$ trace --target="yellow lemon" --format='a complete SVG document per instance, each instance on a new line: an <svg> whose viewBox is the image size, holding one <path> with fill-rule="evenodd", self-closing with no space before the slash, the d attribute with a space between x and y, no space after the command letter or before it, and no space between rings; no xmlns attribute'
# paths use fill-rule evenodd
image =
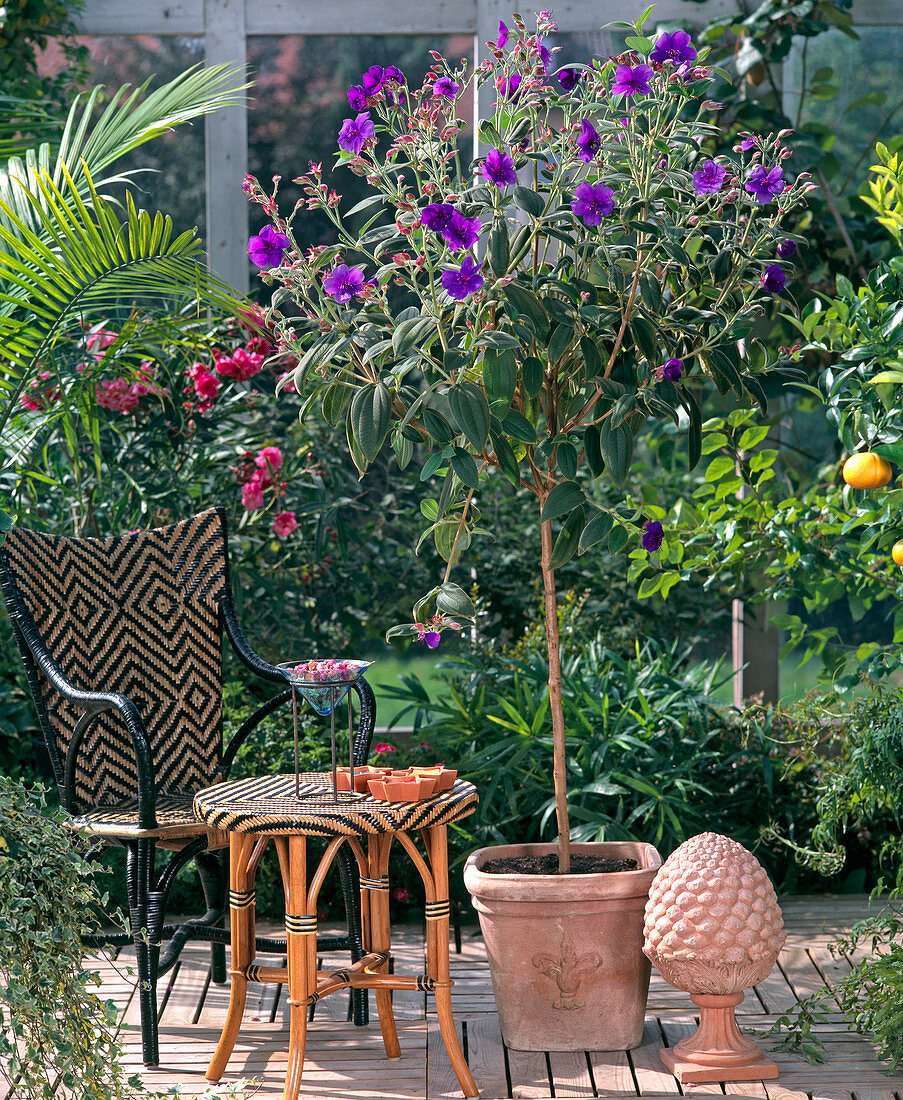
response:
<svg viewBox="0 0 903 1100"><path fill-rule="evenodd" d="M842 469L842 475L846 483L855 489L873 489L882 487L890 481L892 476L892 469L890 463L879 455L869 452L860 452L847 459Z"/></svg>
<svg viewBox="0 0 903 1100"><path fill-rule="evenodd" d="M903 538L894 544L891 551L891 555L894 562L903 568Z"/></svg>

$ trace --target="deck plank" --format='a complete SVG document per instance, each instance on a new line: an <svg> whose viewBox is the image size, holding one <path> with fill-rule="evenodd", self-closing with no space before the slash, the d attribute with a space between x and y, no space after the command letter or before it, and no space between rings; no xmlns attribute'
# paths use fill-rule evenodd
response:
<svg viewBox="0 0 903 1100"><path fill-rule="evenodd" d="M801 997L840 980L850 969L850 959L829 954L830 937L845 931L868 913L868 898L848 896L837 898L782 898L788 940L776 969L738 1005L738 1023L767 1048L781 1069L778 1081L680 1086L660 1061L664 1039L671 1045L695 1029L698 1011L687 996L653 974L643 1043L630 1052L555 1053L506 1051L502 1043L482 941L473 925L461 929L462 951L451 955L453 1011L483 1100L548 1100L552 1097L640 1096L647 1100L673 1100L682 1093L692 1096L717 1095L754 1100L903 1100L903 1074L887 1077L871 1043L854 1032L836 1006L814 1029L825 1045L825 1063L811 1066L798 1055L770 1050L781 1036L763 1040L765 1030ZM301 1095L307 1100L451 1100L461 1095L442 1043L431 996L407 991L393 995L403 1056L391 1061L386 1058L375 1013L367 1027L358 1029L346 1020L347 994L322 999L310 1030ZM193 943L184 950L178 967L161 982L161 992L169 990L161 1015L161 1067L154 1071L142 1070L140 1035L132 949L123 949L115 961L98 952L88 964L102 976L101 996L114 1000L120 1012L120 1036L129 1073L141 1069L149 1086L159 1089L178 1084L187 1098L201 1096L207 1084L204 1074L225 1016L230 986L208 985L209 949ZM286 999L278 986L251 984L242 1029L223 1081L253 1078L261 1083L254 1095L262 1100L281 1097L287 1056ZM422 926L393 928L393 952L396 971L418 973L424 970ZM332 957L324 956L323 969L333 969Z"/></svg>

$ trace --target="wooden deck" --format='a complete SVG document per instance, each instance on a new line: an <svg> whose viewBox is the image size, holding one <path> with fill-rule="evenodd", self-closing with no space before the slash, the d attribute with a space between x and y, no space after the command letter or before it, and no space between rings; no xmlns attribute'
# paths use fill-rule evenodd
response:
<svg viewBox="0 0 903 1100"><path fill-rule="evenodd" d="M501 1039L482 942L476 927L463 929L461 954L452 954L455 1014L471 1069L484 1099L612 1096L668 1097L716 1093L782 1100L903 1100L903 1075L886 1076L868 1041L850 1032L839 1012L818 1028L827 1048L827 1062L813 1066L794 1055L774 1053L782 1071L777 1082L680 1087L659 1061L660 1048L674 1044L695 1028L692 1003L653 972L643 1045L629 1052L527 1053L506 1050ZM449 1098L460 1096L441 1041L429 997L412 991L393 994L403 1057L393 1061L385 1059L377 1022L358 1029L346 1020L347 995L342 992L320 1002L309 1030L302 1096L319 1100ZM851 961L830 955L828 942L868 913L868 898L847 896L834 898L784 898L782 902L789 939L771 976L748 994L738 1009L741 1025L761 1032L799 999L848 971ZM161 1001L160 1030L161 1068L143 1073L147 1086L162 1089L179 1082L186 1097L204 1092L204 1071L219 1034L228 998L228 987L208 984L207 950L196 945L186 950ZM242 1031L223 1081L254 1077L259 1083L247 1093L261 1099L281 1097L286 1060L287 1012L282 986L252 986ZM141 1070L138 1008L126 950L115 961L98 957L92 964L103 974L104 992L121 1006L121 1032L129 1070ZM397 970L423 970L420 930L407 927L392 932Z"/></svg>

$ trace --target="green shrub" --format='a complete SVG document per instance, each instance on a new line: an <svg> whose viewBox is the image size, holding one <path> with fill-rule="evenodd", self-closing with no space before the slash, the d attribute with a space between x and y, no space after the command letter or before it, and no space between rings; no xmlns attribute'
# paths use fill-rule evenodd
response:
<svg viewBox="0 0 903 1100"><path fill-rule="evenodd" d="M653 842L665 856L690 835L707 830L725 833L756 851L780 887L799 888L799 871L779 843L762 851L759 831L775 819L789 835L807 835L814 818L807 792L807 772L773 735L768 714L760 709L739 714L719 705L711 693L723 675L717 664L690 664L687 652L649 640L628 656L610 649L573 606L562 615L569 656L563 667L563 702L569 749L569 800L573 840L635 839ZM457 865L472 848L492 844L555 839L555 820L548 779L552 764L552 739L545 665L536 631L511 650L478 649L469 656L445 663L449 693L431 700L415 677L403 677L403 686L392 693L409 704L398 719L413 718L416 738L427 739L436 755L479 788L479 810L454 828L453 843Z"/></svg>
<svg viewBox="0 0 903 1100"><path fill-rule="evenodd" d="M81 968L85 952L79 937L81 932L98 930L104 899L98 895L91 869L78 852L84 841L64 829L59 812L47 813L43 791L0 777L0 980L0 1078L16 1085L16 1095L29 1100L49 1100L61 1092L92 1100L111 1100L127 1095L114 1036L116 1012L113 1002L103 1002L95 989L100 978Z"/></svg>

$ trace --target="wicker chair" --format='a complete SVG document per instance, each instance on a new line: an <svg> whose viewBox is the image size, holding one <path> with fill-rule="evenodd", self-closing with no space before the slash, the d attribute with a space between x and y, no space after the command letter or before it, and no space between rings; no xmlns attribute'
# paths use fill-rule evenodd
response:
<svg viewBox="0 0 903 1100"><path fill-rule="evenodd" d="M213 981L225 982L225 835L198 822L191 809L194 792L225 779L240 745L260 721L292 696L280 672L252 652L236 619L229 577L225 513L219 508L167 527L104 539L60 537L13 528L0 551L0 586L25 668L64 808L98 840L97 849L116 844L125 848L130 931L92 940L96 945L134 943L137 955L144 1063L159 1065L156 986L189 938L211 940ZM263 679L285 687L247 720L224 749L222 734L222 631L243 663ZM208 911L177 927L163 925L167 897L177 871L194 858ZM343 847L338 862L348 919L348 936L318 941L320 949L349 949L354 962L362 952L357 872L349 850ZM366 762L375 719L374 695L364 680L355 685L361 713L355 746L356 764ZM355 1023L366 1023L366 1002L361 995L353 1004ZM160 876L155 876L156 849L173 852ZM260 938L258 950L284 950L283 941Z"/></svg>

